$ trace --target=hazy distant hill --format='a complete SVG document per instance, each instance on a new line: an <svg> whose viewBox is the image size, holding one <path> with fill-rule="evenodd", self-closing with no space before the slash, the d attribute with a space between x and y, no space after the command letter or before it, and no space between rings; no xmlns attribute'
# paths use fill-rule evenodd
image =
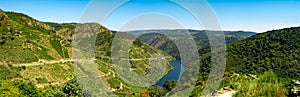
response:
<svg viewBox="0 0 300 97"><path fill-rule="evenodd" d="M199 55L200 54L204 54L211 51L210 50L209 40L206 33L212 33L210 32L218 33L214 35L216 35L219 33L224 33L227 45L228 44L230 44L236 41L244 39L256 34L255 32L236 31L217 31L199 30L142 30L140 31L133 31L130 33L148 33L139 37L141 40L149 44L150 45L163 50L167 52L171 55L177 58L179 58L180 57L179 52L176 46L171 39L170 39L162 34L157 34L160 33L166 33L179 32L179 33L183 32L187 32L191 34L195 41L198 48Z"/></svg>

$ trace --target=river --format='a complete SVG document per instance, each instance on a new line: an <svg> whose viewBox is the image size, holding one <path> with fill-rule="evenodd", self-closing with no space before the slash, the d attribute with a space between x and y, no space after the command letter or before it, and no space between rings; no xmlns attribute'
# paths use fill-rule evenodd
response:
<svg viewBox="0 0 300 97"><path fill-rule="evenodd" d="M162 78L156 83L156 85L161 86L163 86L164 82L168 80L179 80L181 76L181 75L184 71L184 67L181 63L181 60L173 60L175 61L171 61L170 63L173 67L174 68L170 71Z"/></svg>

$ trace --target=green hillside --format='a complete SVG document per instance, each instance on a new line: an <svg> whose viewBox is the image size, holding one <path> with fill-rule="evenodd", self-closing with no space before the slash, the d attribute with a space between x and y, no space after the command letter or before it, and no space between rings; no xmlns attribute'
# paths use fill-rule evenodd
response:
<svg viewBox="0 0 300 97"><path fill-rule="evenodd" d="M278 30L269 31L261 34L259 34L245 40L239 41L232 45L228 46L228 54L227 58L228 58L227 66L228 71L235 71L241 73L245 73L260 74L271 69L275 72L278 76L288 78L300 78L300 55L299 51L300 43L300 26L295 28L289 28Z"/></svg>
<svg viewBox="0 0 300 97"><path fill-rule="evenodd" d="M278 92L281 91L289 91L290 94L292 80L299 80L300 76L300 65L299 60L300 56L299 53L300 31L300 27L295 27L293 28L288 28L277 30L270 31L263 33L258 34L251 37L234 43L227 46L227 54L226 71L224 75L223 81L220 87L232 86L236 89L244 92L236 94L239 97L250 92L253 91L257 91L253 94L257 93L261 96L276 96L273 94L280 93L277 95L288 95L287 92ZM203 87L207 78L210 69L211 61L211 57L210 52L201 56L202 57L200 62L201 66L201 73L198 80L197 89L194 90L195 95L197 95L197 91L200 91ZM254 80L251 75L260 76L269 76L273 80L267 80L267 78L262 78L261 81L265 79L266 84L261 84L256 77ZM249 91L250 87L258 87L257 85L262 88L253 88ZM236 79L237 75L242 75L246 76L237 78ZM279 91L273 87L280 88ZM250 79L246 78L250 75ZM247 83L250 86L246 86ZM271 73L272 71L271 75L267 75ZM269 85L275 85L273 86Z"/></svg>
<svg viewBox="0 0 300 97"><path fill-rule="evenodd" d="M133 96L146 95L163 95L166 91L160 87L137 87L129 84L120 78L113 68L115 64L112 64L111 53L111 47L112 41L116 32L108 29L98 24L91 23L87 24L65 23L62 24L38 21L22 13L6 12L0 10L0 64L0 79L1 83L0 88L1 96L7 96L11 95L18 96L39 96L43 95L52 96L69 96L76 95L78 96L89 95L82 92L77 83L74 74L73 64L71 64L72 60L72 44L74 32L77 25L93 25L100 28L97 32L96 43L96 49L95 56L97 64L98 64L96 68L101 72L99 72L109 87L111 91L118 95L129 95ZM131 69L139 75L146 75L151 68L149 61L152 54L156 53L161 55L164 57L156 57L158 58L170 60L173 58L165 52L157 49L146 44L139 40L135 40L130 48L129 59L132 65ZM17 84L26 84L26 89L24 90ZM171 65L169 65L165 73L166 73L171 69ZM156 89L161 89L160 91L156 91ZM4 86L10 85L10 87L6 87Z"/></svg>
<svg viewBox="0 0 300 97"><path fill-rule="evenodd" d="M5 13L1 10L1 22L0 37L1 35L0 59L3 64L25 63L36 62L40 60L54 60L64 58L69 58L70 47L67 46L71 43L58 35L54 27L48 25L42 22L36 20L26 15L20 13L8 12Z"/></svg>

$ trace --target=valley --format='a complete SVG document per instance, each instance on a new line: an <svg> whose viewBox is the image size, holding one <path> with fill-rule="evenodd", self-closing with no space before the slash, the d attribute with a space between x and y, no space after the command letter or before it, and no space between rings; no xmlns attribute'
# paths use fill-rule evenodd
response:
<svg viewBox="0 0 300 97"><path fill-rule="evenodd" d="M0 10L0 96L43 96L58 97L65 96L75 96L79 97L92 95L82 90L82 86L77 81L74 70L74 62L83 61L91 61L96 63L97 74L100 74L102 79L108 87L108 90L114 94L121 97L160 97L165 95L173 89L184 70L180 61L181 57L175 43L169 38L160 33L182 32L187 31L192 36L195 41L199 57L199 61L200 73L193 91L190 96L193 97L199 97L206 85L212 62L211 45L206 33L215 33L215 37L224 33L227 46L225 51L216 51L219 52L227 52L226 56L226 68L219 88L210 91L224 90L228 91L221 95L229 95L237 97L252 96L250 97L265 96L271 97L300 96L298 91L295 94L293 90L297 91L297 86L290 84L300 79L300 57L299 53L300 43L300 27L295 27L269 31L262 33L258 33L246 31L217 31L184 29L166 30L142 30L128 32L132 34L137 33L146 33L133 41L128 50L128 58L123 58L119 60L129 61L130 65L128 70L142 76L146 76L153 68L148 62L155 60L167 60L167 67L164 73L163 81L151 86L145 87L141 87L133 85L121 78L112 61L115 60L112 56L113 40L118 31L113 31L97 23L87 23L83 24L77 23L58 23L42 22L22 13L8 12ZM73 57L75 29L79 26L83 28L80 29L86 29L90 26L98 28L95 43L95 55L92 59L80 60ZM154 64L158 66L164 65L163 63ZM152 54L158 54L158 57L153 57ZM83 34L84 38L90 36ZM222 48L218 44L216 48ZM125 39L124 43L129 41ZM173 62L177 62L174 66Z"/></svg>

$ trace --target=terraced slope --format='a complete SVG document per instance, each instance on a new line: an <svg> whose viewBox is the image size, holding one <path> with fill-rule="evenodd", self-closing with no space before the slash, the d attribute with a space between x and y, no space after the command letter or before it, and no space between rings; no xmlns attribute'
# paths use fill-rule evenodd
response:
<svg viewBox="0 0 300 97"><path fill-rule="evenodd" d="M43 91L52 91L50 95L73 95L73 93L68 93L62 88L69 85L64 83L70 82L72 86L70 87L78 87L78 85L72 85L77 82L69 80L75 79L72 61L77 61L72 59L72 44L74 32L77 25L90 25L86 24L67 23L63 24L44 22L36 20L22 13L6 12L0 10L0 59L1 67L0 80L8 80L7 84L11 81L20 81L33 82L35 86L33 87L38 87ZM112 41L116 32L108 29L98 24L91 24L100 27L96 37L96 49L95 56L97 64L97 68L104 80L108 85L111 91L119 95L141 95L142 92L147 92L164 93L164 90L158 92L153 90L158 87L139 87L128 84L127 82L119 78L118 74L114 69L114 64L111 63L112 60L111 55L111 47ZM164 57L159 57L156 59L162 58L170 61L173 58L163 51L157 49L146 44L139 40L135 40L130 48L129 55L131 56L127 59L132 63L131 70L140 75L145 75L153 68L149 65L149 61L154 59L149 57L155 53L160 54ZM172 68L168 64L168 69L164 72L166 73ZM48 92L44 92L46 96ZM74 90L68 90L69 92Z"/></svg>

